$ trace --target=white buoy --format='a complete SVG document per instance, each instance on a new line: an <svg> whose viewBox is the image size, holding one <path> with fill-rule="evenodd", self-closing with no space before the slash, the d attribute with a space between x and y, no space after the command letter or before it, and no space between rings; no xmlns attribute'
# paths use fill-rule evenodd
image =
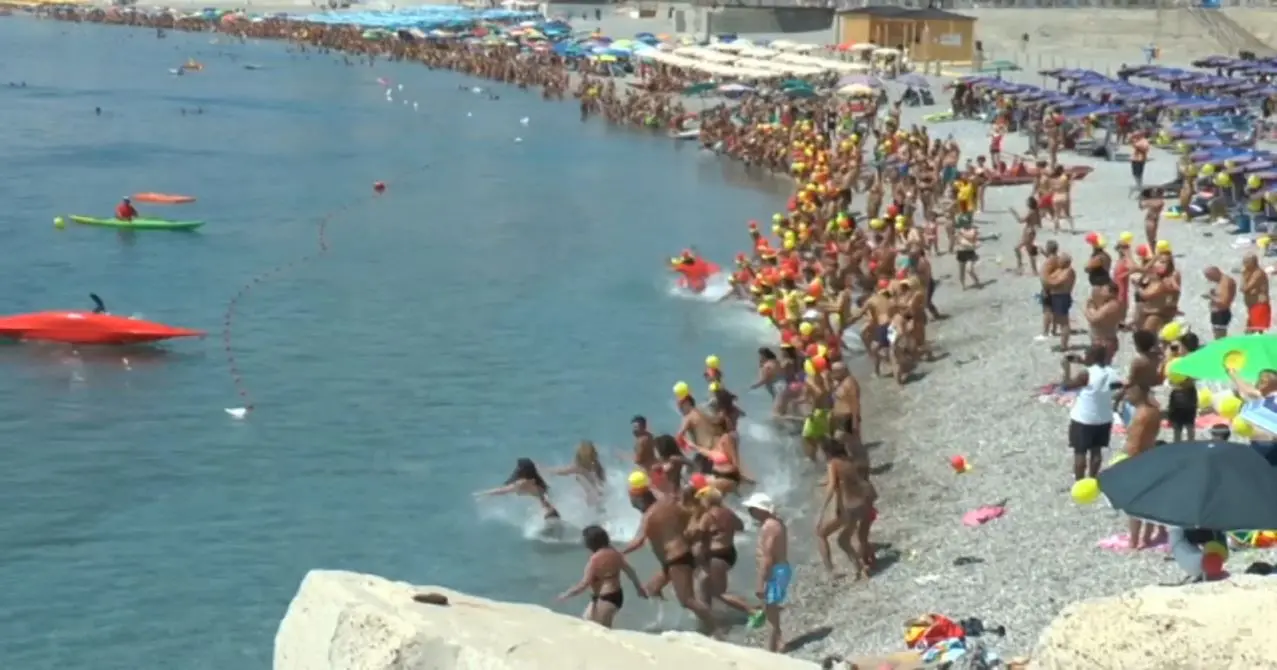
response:
<svg viewBox="0 0 1277 670"><path fill-rule="evenodd" d="M418 108L418 103L413 101L412 106L415 112Z"/></svg>
<svg viewBox="0 0 1277 670"><path fill-rule="evenodd" d="M517 137L514 139L515 143L520 143L523 141L521 137Z"/></svg>
<svg viewBox="0 0 1277 670"><path fill-rule="evenodd" d="M472 112L467 112L467 117L472 117Z"/></svg>
<svg viewBox="0 0 1277 670"><path fill-rule="evenodd" d="M403 84L399 84L398 83L397 88L401 92L404 88Z"/></svg>
<svg viewBox="0 0 1277 670"><path fill-rule="evenodd" d="M248 413L248 409L243 407L238 408L226 408L225 411L228 414L233 418L238 419L244 419Z"/></svg>
<svg viewBox="0 0 1277 670"><path fill-rule="evenodd" d="M520 119L519 123L524 126L528 126L530 122L530 121L529 117L524 117Z"/></svg>

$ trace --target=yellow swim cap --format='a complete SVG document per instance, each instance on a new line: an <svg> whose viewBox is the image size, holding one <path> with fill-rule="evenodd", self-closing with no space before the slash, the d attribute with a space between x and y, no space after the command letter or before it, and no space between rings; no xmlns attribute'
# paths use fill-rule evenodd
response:
<svg viewBox="0 0 1277 670"><path fill-rule="evenodd" d="M680 381L675 384L672 389L675 396L681 399L689 395L690 393L690 389L687 383Z"/></svg>
<svg viewBox="0 0 1277 670"><path fill-rule="evenodd" d="M705 360L705 367L712 369L718 369L720 364L719 358L715 355L709 355Z"/></svg>
<svg viewBox="0 0 1277 670"><path fill-rule="evenodd" d="M628 483L630 490L637 491L646 490L650 485L650 480L647 474L642 471L633 471L628 477Z"/></svg>
<svg viewBox="0 0 1277 670"><path fill-rule="evenodd" d="M1170 253L1172 248L1170 243L1166 240L1158 240L1156 243L1156 251L1159 253Z"/></svg>
<svg viewBox="0 0 1277 670"><path fill-rule="evenodd" d="M1134 235L1129 232L1121 232L1118 239L1120 243L1125 244L1130 244L1134 239Z"/></svg>

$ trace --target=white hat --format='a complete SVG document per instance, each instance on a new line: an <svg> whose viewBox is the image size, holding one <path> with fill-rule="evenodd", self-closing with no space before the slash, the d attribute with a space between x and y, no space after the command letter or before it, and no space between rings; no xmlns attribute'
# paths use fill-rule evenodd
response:
<svg viewBox="0 0 1277 670"><path fill-rule="evenodd" d="M747 509L757 509L771 514L775 514L776 506L771 497L764 493L757 492L750 495L743 503Z"/></svg>

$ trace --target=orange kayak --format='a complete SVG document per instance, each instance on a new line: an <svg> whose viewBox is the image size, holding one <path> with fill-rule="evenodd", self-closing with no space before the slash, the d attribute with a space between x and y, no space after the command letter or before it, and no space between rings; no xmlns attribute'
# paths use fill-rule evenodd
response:
<svg viewBox="0 0 1277 670"><path fill-rule="evenodd" d="M185 204L195 202L196 198L189 196L168 194L149 192L133 194L131 198L133 201L156 204Z"/></svg>

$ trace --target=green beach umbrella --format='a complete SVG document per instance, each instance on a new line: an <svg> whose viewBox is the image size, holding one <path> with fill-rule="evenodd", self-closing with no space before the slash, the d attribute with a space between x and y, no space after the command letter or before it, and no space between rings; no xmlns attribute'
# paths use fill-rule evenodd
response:
<svg viewBox="0 0 1277 670"><path fill-rule="evenodd" d="M717 85L713 83L702 82L686 87L682 92L683 95L694 95L704 93L716 89Z"/></svg>
<svg viewBox="0 0 1277 670"><path fill-rule="evenodd" d="M1169 368L1170 372L1201 381L1229 382L1228 370L1232 368L1244 381L1255 382L1263 370L1277 370L1277 337L1262 334L1225 337L1173 362Z"/></svg>

